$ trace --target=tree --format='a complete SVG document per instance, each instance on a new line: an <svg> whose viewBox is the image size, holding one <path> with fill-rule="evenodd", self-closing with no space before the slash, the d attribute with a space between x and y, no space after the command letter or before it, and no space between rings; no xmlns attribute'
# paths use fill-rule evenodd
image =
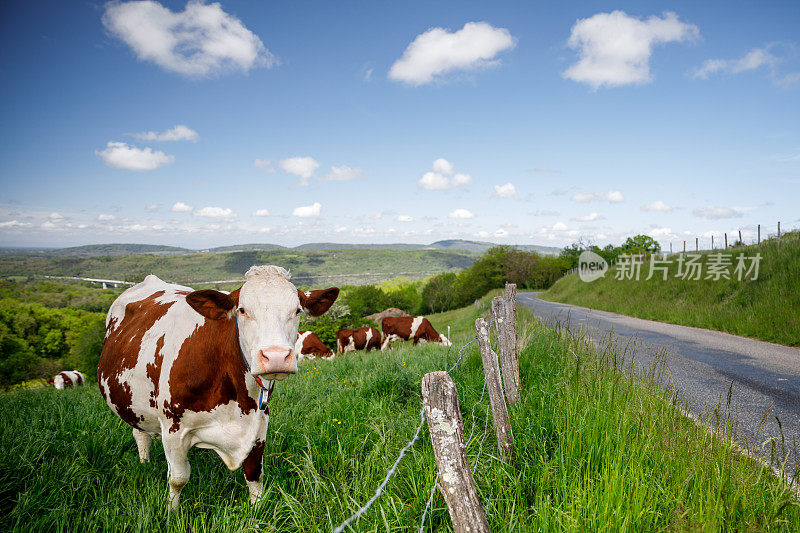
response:
<svg viewBox="0 0 800 533"><path fill-rule="evenodd" d="M640 234L633 237L629 237L621 247L620 247L624 252L633 254L650 253L657 253L661 251L660 244L651 237L643 234Z"/></svg>

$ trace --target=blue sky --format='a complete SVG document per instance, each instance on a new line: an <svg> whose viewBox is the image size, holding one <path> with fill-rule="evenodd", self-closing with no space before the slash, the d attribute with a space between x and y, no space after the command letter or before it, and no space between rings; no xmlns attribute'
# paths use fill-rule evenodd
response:
<svg viewBox="0 0 800 533"><path fill-rule="evenodd" d="M698 236L708 246L710 236L741 229L750 238L759 223L773 233L779 220L786 229L800 225L800 3L588 2L564 4L443 2L363 3L190 2L72 3L30 1L0 6L0 67L3 73L0 141L0 246L61 246L106 242L160 243L201 248L249 241L294 245L312 241L429 243L445 237L562 246L581 238L603 245L636 233L650 233L665 246Z"/></svg>

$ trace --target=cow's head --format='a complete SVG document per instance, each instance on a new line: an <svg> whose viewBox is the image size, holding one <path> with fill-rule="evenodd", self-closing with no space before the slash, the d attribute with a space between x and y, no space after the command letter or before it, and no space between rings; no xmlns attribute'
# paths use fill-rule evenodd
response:
<svg viewBox="0 0 800 533"><path fill-rule="evenodd" d="M452 346L452 342L443 334L439 334L439 341L443 346L448 347Z"/></svg>
<svg viewBox="0 0 800 533"><path fill-rule="evenodd" d="M297 355L294 350L301 313L305 311L313 316L319 316L325 313L338 297L339 288L301 292L291 283L289 272L279 266L252 266L246 274L245 284L230 294L210 290L196 291L187 295L187 303L205 317L216 320L235 318L238 328L238 339L241 350L252 375L268 380L282 380L289 374L297 373Z"/></svg>

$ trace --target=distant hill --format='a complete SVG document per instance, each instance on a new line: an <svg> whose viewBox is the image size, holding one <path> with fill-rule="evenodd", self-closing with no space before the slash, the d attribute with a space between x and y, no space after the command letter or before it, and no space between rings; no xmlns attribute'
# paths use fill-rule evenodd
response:
<svg viewBox="0 0 800 533"><path fill-rule="evenodd" d="M200 250L161 245L122 243L90 245L57 249L47 248L0 248L0 255L14 255L39 254L58 257L91 257L139 254L174 255L205 253L224 253L248 251L275 251L284 250L307 251L340 250L388 250L401 251L434 250L463 251L478 255L499 244L489 242L454 239L437 241L428 245L403 243L371 244L358 244L323 242L303 244L295 247L288 247L267 243L252 243L217 247ZM527 251L534 251L547 255L557 255L561 248L536 245L515 245L516 248Z"/></svg>
<svg viewBox="0 0 800 533"><path fill-rule="evenodd" d="M263 243L252 243L248 244L225 246L213 248L206 250L211 253L221 253L242 251L265 250L283 250L288 248L280 245ZM300 249L299 247L294 249ZM200 251L206 251L205 249Z"/></svg>
<svg viewBox="0 0 800 533"><path fill-rule="evenodd" d="M89 245L50 250L45 252L49 255L64 257L79 257L110 256L136 254L177 254L194 253L194 251L184 248L161 245L135 244L120 243Z"/></svg>

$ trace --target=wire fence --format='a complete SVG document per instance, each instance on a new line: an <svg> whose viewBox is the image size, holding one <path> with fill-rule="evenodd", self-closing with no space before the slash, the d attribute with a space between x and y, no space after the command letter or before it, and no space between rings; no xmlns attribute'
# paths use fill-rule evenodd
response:
<svg viewBox="0 0 800 533"><path fill-rule="evenodd" d="M383 480L378 486L370 499L337 527L333 529L333 533L342 533L347 526L367 512L382 494L384 489L392 477L396 474L398 466L407 452L418 439L426 420L425 415L425 408L423 404L420 411L420 421L416 428L412 437L401 449L397 458L387 472ZM434 496L439 485L439 476L437 472L420 521L419 532L422 533L431 507ZM483 386L479 399L471 407L471 429L470 434L466 441L467 445L471 442L475 431L475 409L483 401L487 388L485 376ZM447 371L449 375L462 361L467 348L479 340L476 335L460 347L457 359ZM488 419L490 406L487 401L486 415L484 422L484 433L481 439L477 456L475 458L472 473L476 469L488 431L489 425ZM496 324L493 314L489 311L489 328ZM502 299L506 302L510 300L507 298Z"/></svg>

